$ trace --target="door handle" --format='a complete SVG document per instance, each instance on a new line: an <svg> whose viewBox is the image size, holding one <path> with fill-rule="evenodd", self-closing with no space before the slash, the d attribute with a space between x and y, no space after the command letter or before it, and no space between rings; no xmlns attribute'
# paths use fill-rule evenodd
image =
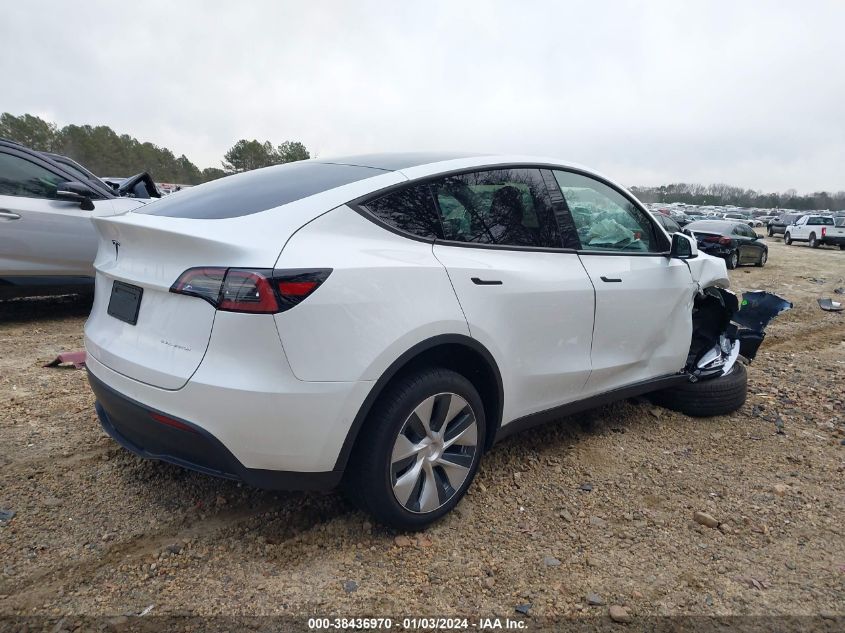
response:
<svg viewBox="0 0 845 633"><path fill-rule="evenodd" d="M479 285L502 285L503 282L500 280L483 280L477 277L472 277L471 280L474 284Z"/></svg>
<svg viewBox="0 0 845 633"><path fill-rule="evenodd" d="M6 209L0 209L0 219L11 220L15 220L20 219L20 215Z"/></svg>
<svg viewBox="0 0 845 633"><path fill-rule="evenodd" d="M612 283L621 283L623 279L619 278L610 278L605 276L601 276L600 278L603 282Z"/></svg>

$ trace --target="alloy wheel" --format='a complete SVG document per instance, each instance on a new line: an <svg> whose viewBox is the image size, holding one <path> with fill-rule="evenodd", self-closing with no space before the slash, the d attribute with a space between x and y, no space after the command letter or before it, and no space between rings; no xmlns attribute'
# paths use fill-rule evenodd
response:
<svg viewBox="0 0 845 633"><path fill-rule="evenodd" d="M464 398L454 393L440 393L427 398L418 405L403 424L395 441L390 461L390 480L395 499L408 511L422 514L435 511L446 503L458 492L469 477L478 448L478 426L476 416L472 408Z"/></svg>

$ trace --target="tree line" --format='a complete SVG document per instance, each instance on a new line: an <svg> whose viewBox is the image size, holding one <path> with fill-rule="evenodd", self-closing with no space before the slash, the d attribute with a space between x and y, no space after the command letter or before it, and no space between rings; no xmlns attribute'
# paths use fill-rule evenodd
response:
<svg viewBox="0 0 845 633"><path fill-rule="evenodd" d="M0 116L0 137L15 141L35 150L55 153L70 157L101 177L124 177L145 171L149 172L156 181L192 185L198 184L243 171L310 158L310 154L305 145L297 141L286 141L276 146L269 142L240 139L225 153L220 167L199 168L183 154L177 157L170 149L147 142L141 142L128 134L118 134L108 126L72 125L61 127L29 113L18 116L3 112Z"/></svg>
<svg viewBox="0 0 845 633"><path fill-rule="evenodd" d="M833 193L822 191L800 196L794 188L782 193L768 193L722 184L705 185L684 183L653 187L632 187L631 191L643 202L664 203L676 202L697 205L734 205L738 207L795 209L800 210L845 210L845 190Z"/></svg>
<svg viewBox="0 0 845 633"><path fill-rule="evenodd" d="M171 150L148 142L142 142L126 134L118 134L108 126L70 125L60 127L37 116L26 114L17 116L4 112L0 117L0 137L16 141L36 150L53 152L70 157L100 176L123 177L146 171L157 181L193 185L243 171L310 158L310 153L300 141L285 141L276 146L268 141L240 139L224 154L220 167L199 168L183 154L177 157ZM699 205L734 205L739 207L782 208L802 210L845 210L845 190L832 193L822 191L800 196L794 188L782 193L768 193L722 184L706 185L683 183L652 187L632 187L631 191L643 202L669 203L676 202Z"/></svg>

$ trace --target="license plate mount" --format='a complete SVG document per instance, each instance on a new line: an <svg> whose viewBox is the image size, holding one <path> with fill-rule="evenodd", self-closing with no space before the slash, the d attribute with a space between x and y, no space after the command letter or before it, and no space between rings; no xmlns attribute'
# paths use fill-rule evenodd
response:
<svg viewBox="0 0 845 633"><path fill-rule="evenodd" d="M107 313L112 316L127 323L134 326L137 322L143 292L143 288L119 281L114 281L108 306Z"/></svg>

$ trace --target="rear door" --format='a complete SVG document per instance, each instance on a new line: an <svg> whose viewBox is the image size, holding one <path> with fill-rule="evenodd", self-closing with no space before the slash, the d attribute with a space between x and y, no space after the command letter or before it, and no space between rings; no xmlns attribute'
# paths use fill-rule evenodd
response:
<svg viewBox="0 0 845 633"><path fill-rule="evenodd" d="M554 175L566 203L579 239L579 257L588 273L595 289L595 321L591 352L592 371L585 387L585 395L597 394L646 380L676 373L683 368L690 347L692 328L692 305L696 287L685 261L667 257L670 241L643 209L623 192L590 176L556 169Z"/></svg>
<svg viewBox="0 0 845 633"><path fill-rule="evenodd" d="M496 357L504 383L504 421L508 421L580 398L590 371L590 348L593 323L594 295L592 284L574 249L565 249L553 213L553 202L540 169L517 168L467 172L433 181L430 188L441 219L444 239L434 242L434 255L445 266L467 320L471 335L482 343Z"/></svg>
<svg viewBox="0 0 845 633"><path fill-rule="evenodd" d="M78 203L56 200L57 184L71 180L69 176L51 168L49 164L28 153L0 147L0 275L7 277L93 276L93 263L97 248L96 232L90 218L115 213L114 200L105 198L94 200L95 210L83 211Z"/></svg>

